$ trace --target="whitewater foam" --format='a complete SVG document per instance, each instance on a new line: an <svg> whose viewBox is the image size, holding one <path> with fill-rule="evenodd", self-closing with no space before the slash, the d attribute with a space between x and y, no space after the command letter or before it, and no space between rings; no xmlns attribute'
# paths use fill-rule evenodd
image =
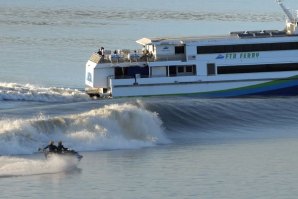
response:
<svg viewBox="0 0 298 199"><path fill-rule="evenodd" d="M47 102L74 102L85 101L90 100L89 96L83 92L76 89L65 88L49 87L40 87L35 85L29 84L6 83L0 82L0 101L6 100L17 101L24 101Z"/></svg>
<svg viewBox="0 0 298 199"><path fill-rule="evenodd" d="M63 158L56 156L49 158L51 159L43 160L35 160L23 158L3 156L1 157L0 158L0 178L3 177L24 176L33 175L50 174L64 172L69 171L77 167L78 161L74 158Z"/></svg>
<svg viewBox="0 0 298 199"><path fill-rule="evenodd" d="M121 149L146 147L158 144L165 144L170 142L164 133L163 124L157 113L148 111L131 104L112 104L83 113L64 116L50 117L41 114L33 118L27 119L4 119L0 120L0 155L25 154L31 154L37 151L38 148L46 145L51 140L63 140L66 146L82 151L114 149Z"/></svg>

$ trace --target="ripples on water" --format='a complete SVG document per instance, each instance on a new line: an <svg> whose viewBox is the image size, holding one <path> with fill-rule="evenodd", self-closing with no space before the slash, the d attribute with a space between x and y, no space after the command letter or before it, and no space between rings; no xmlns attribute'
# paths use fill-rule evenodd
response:
<svg viewBox="0 0 298 199"><path fill-rule="evenodd" d="M145 37L157 37L194 36L214 34L227 34L231 31L264 29L280 29L283 25L283 14L277 6L265 11L259 9L256 2L250 2L248 8L242 5L248 2L228 1L189 1L183 2L179 1L163 2L164 6L160 7L160 1L152 1L149 6L146 1L135 1L111 3L107 1L92 1L84 2L75 0L70 4L63 1L43 2L29 0L22 5L13 1L3 2L0 8L0 27L3 32L0 38L0 42L3 47L1 60L0 77L1 81L38 84L45 86L69 86L79 88L84 88L84 66L91 53L103 45L108 50L123 49L133 49L142 48L135 44L135 40ZM278 27L271 25L277 22L282 24ZM253 12L251 8L256 8L257 12ZM273 2L267 0L269 5ZM30 76L35 78L28 78Z"/></svg>
<svg viewBox="0 0 298 199"><path fill-rule="evenodd" d="M0 155L17 154L31 154L51 139L65 141L67 145L83 151L100 151L92 153L84 152L84 158L79 165L83 172L78 175L65 176L61 173L77 166L64 161L47 162L39 155L16 157L0 156L0 187L3 198L47 198L67 196L73 198L186 198L296 198L297 170L297 132L298 103L296 98L224 99L157 98L92 101L81 91L84 86L84 65L90 54L102 45L108 48L135 48L134 41L142 37L210 35L214 34L225 34L230 31L272 29L282 29L284 25L282 12L273 0L251 0L187 0L153 1L137 0L112 2L97 0L84 1L76 0L71 1L57 0L45 1L27 0L25 1L0 1L1 56L0 63ZM287 0L288 5L296 5L296 0ZM131 149L127 150L107 151L111 149ZM1 178L21 176L26 178Z"/></svg>
<svg viewBox="0 0 298 199"><path fill-rule="evenodd" d="M0 8L2 19L0 21L2 25L85 25L98 24L103 25L102 21L106 20L110 21L141 20L157 21L164 20L183 20L198 21L202 20L213 21L232 21L255 22L261 22L282 21L282 19L279 12L271 13L264 13L264 14L249 12L250 13L236 12L227 13L225 12L199 11L195 12L181 11L153 10L140 10L142 11L134 10L77 10L55 9L49 9L45 10L41 9L19 8L14 8L6 9Z"/></svg>

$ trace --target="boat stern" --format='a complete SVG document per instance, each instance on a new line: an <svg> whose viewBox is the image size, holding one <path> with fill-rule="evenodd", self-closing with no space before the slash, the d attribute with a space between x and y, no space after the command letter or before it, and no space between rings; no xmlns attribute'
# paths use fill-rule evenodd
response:
<svg viewBox="0 0 298 199"><path fill-rule="evenodd" d="M86 86L85 90L87 94L91 97L98 96L96 97L109 96L110 92L109 93L110 88L109 83L109 77L111 77L114 73L113 74L113 69L111 67L105 66L105 64L96 63L91 57L87 62L86 64L85 77L85 86Z"/></svg>

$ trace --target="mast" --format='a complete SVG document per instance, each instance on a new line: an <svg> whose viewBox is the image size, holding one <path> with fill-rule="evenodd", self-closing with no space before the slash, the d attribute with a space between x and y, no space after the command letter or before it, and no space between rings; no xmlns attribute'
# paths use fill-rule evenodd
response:
<svg viewBox="0 0 298 199"><path fill-rule="evenodd" d="M289 10L289 9L284 6L282 2L284 0L276 0L276 1L280 6L283 10L287 16L289 20L291 23L295 23L296 21L296 19Z"/></svg>
<svg viewBox="0 0 298 199"><path fill-rule="evenodd" d="M276 0L276 1L280 6L283 10L287 16L288 19L286 21L286 29L285 29L287 34L292 35L298 35L298 15L297 13L297 17L292 14L289 9L284 6L282 2L284 0Z"/></svg>

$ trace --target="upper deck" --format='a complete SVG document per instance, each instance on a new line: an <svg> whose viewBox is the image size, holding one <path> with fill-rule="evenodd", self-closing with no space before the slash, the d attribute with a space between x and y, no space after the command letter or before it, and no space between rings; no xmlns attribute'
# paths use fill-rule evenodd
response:
<svg viewBox="0 0 298 199"><path fill-rule="evenodd" d="M223 47L225 48L232 45L236 46L243 45L266 44L274 44L294 42L298 42L298 34L288 34L284 31L272 30L265 30L261 31L242 31L232 32L228 35L209 36L189 37L185 37L169 38L165 37L161 38L143 38L135 42L143 46L143 49L131 51L127 49L111 51L106 49L103 56L99 53L93 53L89 60L98 64L109 64L111 65L124 63L128 66L137 63L143 63L163 61L181 61L194 60L197 53L194 49L214 46L212 47L219 49L214 51L215 54L216 52ZM192 48L188 46L193 46Z"/></svg>
<svg viewBox="0 0 298 199"><path fill-rule="evenodd" d="M231 31L229 35L220 35L206 36L184 37L175 37L171 38L167 37L151 38L143 38L139 40L135 41L143 46L148 45L172 45L193 44L203 43L205 42L212 41L216 42L221 41L225 41L229 42L234 41L240 41L244 39L263 39L274 38L275 40L278 38L293 37L297 37L298 35L298 34L289 34L285 31L273 30L256 30L252 31L236 31L232 32Z"/></svg>
<svg viewBox="0 0 298 199"><path fill-rule="evenodd" d="M97 64L101 64L101 66L113 66L117 64L125 63L128 66L138 63L138 65L151 62L166 61L179 61L177 62L195 61L199 55L205 54L226 53L261 51L297 50L298 50L298 11L296 17L283 5L282 0L276 0L287 16L286 25L285 29L281 31L277 30L236 31L232 32L228 35L210 36L167 38L169 37L151 38L145 38L135 41L143 47L141 50L130 51L126 49L122 50L116 50L112 53L111 51L99 51L98 54L94 53L89 60Z"/></svg>

